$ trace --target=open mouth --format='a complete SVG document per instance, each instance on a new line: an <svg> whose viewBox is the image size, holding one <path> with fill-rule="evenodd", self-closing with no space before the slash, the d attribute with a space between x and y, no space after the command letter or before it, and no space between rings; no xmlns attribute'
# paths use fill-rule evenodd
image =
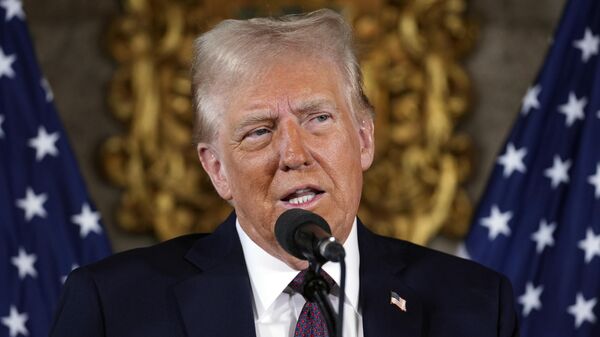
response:
<svg viewBox="0 0 600 337"><path fill-rule="evenodd" d="M313 188L303 188L297 190L283 198L282 201L286 202L292 205L296 206L308 203L324 192Z"/></svg>

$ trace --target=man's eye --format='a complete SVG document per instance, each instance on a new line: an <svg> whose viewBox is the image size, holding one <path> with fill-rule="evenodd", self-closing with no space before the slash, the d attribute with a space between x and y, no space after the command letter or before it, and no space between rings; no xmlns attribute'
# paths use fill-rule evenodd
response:
<svg viewBox="0 0 600 337"><path fill-rule="evenodd" d="M323 114L316 116L314 119L318 122L324 122L330 119L332 117L327 114Z"/></svg>
<svg viewBox="0 0 600 337"><path fill-rule="evenodd" d="M266 128L261 128L257 129L252 131L253 132L248 133L247 137L259 137L264 135L270 133L270 130Z"/></svg>

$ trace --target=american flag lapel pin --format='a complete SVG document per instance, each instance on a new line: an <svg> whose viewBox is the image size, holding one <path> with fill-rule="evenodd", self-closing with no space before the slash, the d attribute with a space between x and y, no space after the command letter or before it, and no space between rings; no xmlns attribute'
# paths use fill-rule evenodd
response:
<svg viewBox="0 0 600 337"><path fill-rule="evenodd" d="M395 292L393 291L391 291L390 296L390 304L392 304L396 306L405 313L407 310L406 305L407 307L407 303L405 299L404 299Z"/></svg>

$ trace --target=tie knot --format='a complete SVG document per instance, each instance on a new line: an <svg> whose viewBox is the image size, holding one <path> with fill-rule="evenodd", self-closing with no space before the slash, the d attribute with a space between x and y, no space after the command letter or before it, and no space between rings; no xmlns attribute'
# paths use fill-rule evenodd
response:
<svg viewBox="0 0 600 337"><path fill-rule="evenodd" d="M298 273L294 279L290 282L289 287L296 292L304 295L304 285L307 277L308 269L304 269ZM332 277L321 268L320 274L323 278L327 284L330 291L336 285L335 281L331 278Z"/></svg>

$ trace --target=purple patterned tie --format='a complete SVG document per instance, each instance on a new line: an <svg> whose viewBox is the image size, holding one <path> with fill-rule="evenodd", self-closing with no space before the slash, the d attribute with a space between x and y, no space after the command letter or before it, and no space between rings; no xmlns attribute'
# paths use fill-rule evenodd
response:
<svg viewBox="0 0 600 337"><path fill-rule="evenodd" d="M307 301L302 309L297 322L295 330L294 337L329 337L325 320L317 304ZM303 294L303 285L307 270L302 270L289 285L295 292ZM325 271L321 270L321 274L331 288L335 283Z"/></svg>

